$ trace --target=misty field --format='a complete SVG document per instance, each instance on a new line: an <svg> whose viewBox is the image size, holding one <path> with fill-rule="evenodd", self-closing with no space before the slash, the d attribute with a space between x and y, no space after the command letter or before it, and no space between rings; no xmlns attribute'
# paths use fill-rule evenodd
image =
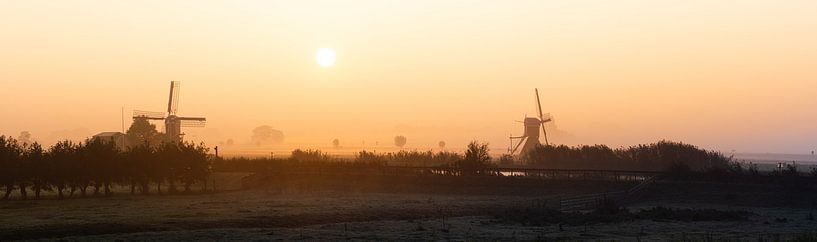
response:
<svg viewBox="0 0 817 242"><path fill-rule="evenodd" d="M725 239L792 238L810 236L807 232L817 228L809 203L767 204L766 200L779 196L774 187L764 186L747 188L739 185L713 186L709 185L685 186L686 190L679 190L677 183L659 183L647 190L639 202L626 206L632 214L657 207L707 209L726 212L739 210L741 217L710 218L691 216L638 217L634 215L606 215L599 220L593 211L581 213L557 213L563 221L538 224L526 217L533 213L554 211L539 209L557 197L622 189L632 184L584 181L537 181L535 185L513 188L500 185L468 190L455 183L433 189L415 188L405 184L399 189L383 188L362 190L314 185L307 186L290 184L286 187L265 187L237 190L241 174L218 174L220 192L206 194L133 196L119 195L98 198L48 199L23 201L17 200L0 203L3 222L0 226L0 236L3 240L23 239L142 240L452 240L488 240L595 239L604 238L630 240L641 239ZM341 179L319 183L345 183ZM791 199L807 200L813 197L791 197Z"/></svg>

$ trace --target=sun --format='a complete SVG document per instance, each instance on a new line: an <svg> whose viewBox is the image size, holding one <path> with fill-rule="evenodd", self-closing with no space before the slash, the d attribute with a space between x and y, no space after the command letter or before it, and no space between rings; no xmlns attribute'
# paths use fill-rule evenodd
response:
<svg viewBox="0 0 817 242"><path fill-rule="evenodd" d="M317 62L320 66L325 67L329 67L333 66L336 60L336 55L334 50L327 48L321 48L317 51L316 60Z"/></svg>

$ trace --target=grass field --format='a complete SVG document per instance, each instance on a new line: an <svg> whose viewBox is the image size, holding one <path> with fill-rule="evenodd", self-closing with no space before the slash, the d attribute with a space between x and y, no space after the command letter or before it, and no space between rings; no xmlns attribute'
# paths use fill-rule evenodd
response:
<svg viewBox="0 0 817 242"><path fill-rule="evenodd" d="M491 190L481 189L477 192L464 188L458 193L452 193L449 189L403 189L390 193L387 189L347 190L331 187L311 186L288 189L260 187L248 190L227 189L228 185L238 186L242 174L221 174L217 184L222 184L221 192L207 194L130 196L124 194L102 198L47 199L31 201L0 201L0 240L28 239L109 240L117 239L136 240L437 240L490 240L595 239L606 238L627 240L646 239L688 239L701 240L710 238L750 240L761 238L793 238L817 227L817 222L808 219L812 208L800 206L769 206L744 198L761 194L775 194L769 189L745 189L732 187L718 187L718 194L738 194L736 200L748 200L742 203L716 199L695 199L709 193L706 186L692 186L688 190L671 194L665 200L661 195L668 189L676 189L673 184L658 184L644 195L643 201L629 206L631 211L659 206L679 208L711 208L721 210L740 210L752 213L746 221L705 221L689 222L670 220L636 219L613 223L593 223L585 225L548 224L537 226L528 226L500 219L496 215L510 209L528 208L553 197L618 189L622 185L601 183L540 181L538 186L527 186L523 189L495 186ZM689 194L688 199L682 199L682 193Z"/></svg>

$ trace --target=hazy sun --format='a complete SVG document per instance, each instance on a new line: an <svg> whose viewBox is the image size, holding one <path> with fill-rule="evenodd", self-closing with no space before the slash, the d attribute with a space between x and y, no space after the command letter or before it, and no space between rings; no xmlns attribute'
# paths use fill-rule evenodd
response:
<svg viewBox="0 0 817 242"><path fill-rule="evenodd" d="M336 56L334 50L327 48L322 48L320 49L319 49L316 56L316 60L319 65L323 67L330 67L335 64Z"/></svg>

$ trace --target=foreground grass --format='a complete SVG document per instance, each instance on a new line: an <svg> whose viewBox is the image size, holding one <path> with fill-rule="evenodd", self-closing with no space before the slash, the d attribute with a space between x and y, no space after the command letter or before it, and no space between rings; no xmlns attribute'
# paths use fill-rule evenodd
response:
<svg viewBox="0 0 817 242"><path fill-rule="evenodd" d="M606 204L591 212L563 212L549 208L543 207L509 208L499 213L493 214L495 218L503 222L512 223L516 223L528 226L540 226L556 224L562 224L575 226L580 225L587 225L605 223L614 223L638 220L669 221L694 222L709 221L746 221L755 213L740 210L693 209L687 208L671 208L658 206L633 212L613 204Z"/></svg>

